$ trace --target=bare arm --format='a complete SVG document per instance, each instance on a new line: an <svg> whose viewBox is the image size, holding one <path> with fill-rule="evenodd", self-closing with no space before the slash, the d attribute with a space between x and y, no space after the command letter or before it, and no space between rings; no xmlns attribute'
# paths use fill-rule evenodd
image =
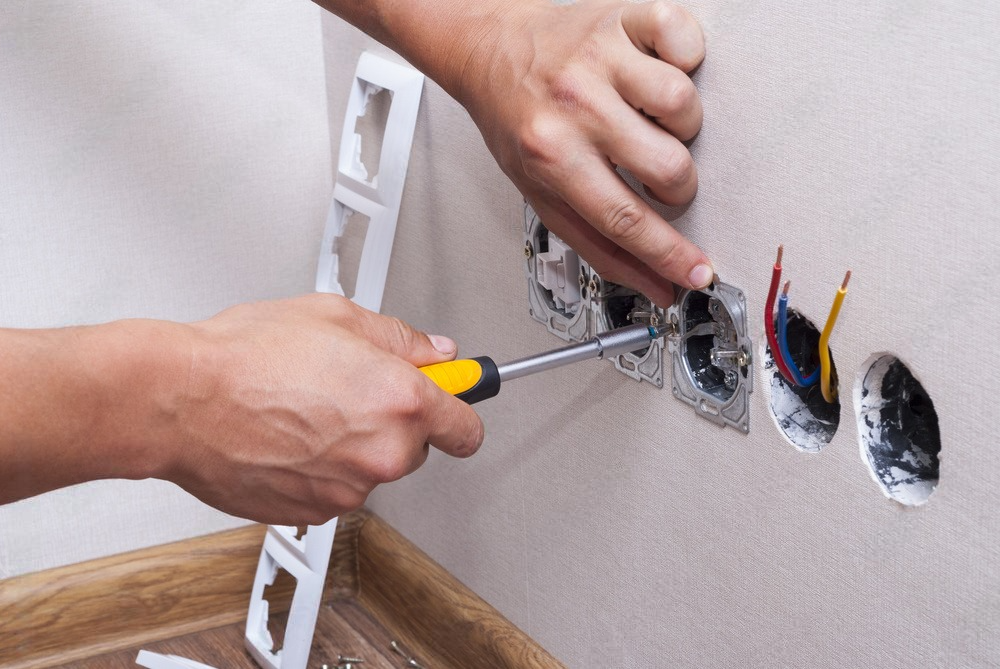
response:
<svg viewBox="0 0 1000 669"><path fill-rule="evenodd" d="M164 451L157 446L169 432L169 423L185 381L183 326L145 321L124 321L107 325L46 330L0 330L0 504L56 488L98 478L139 478L156 475L165 466Z"/></svg>
<svg viewBox="0 0 1000 669"><path fill-rule="evenodd" d="M203 322L188 325L148 320L121 321L105 325L48 330L0 330L0 504L79 482L104 478L160 478L174 482L218 509L263 522L287 524L319 523L362 504L377 484L396 480L417 469L427 457L427 443L460 458L475 453L483 439L483 425L472 408L438 389L417 367L454 358L455 344L446 338L430 338L395 319L371 313L337 296L313 295L294 299L237 306Z"/></svg>
<svg viewBox="0 0 1000 669"><path fill-rule="evenodd" d="M316 0L320 5L346 19L410 60L467 108L502 169L537 210L548 227L572 245L606 278L641 290L663 305L673 302L672 283L695 289L710 284L713 273L708 257L676 231L626 185L614 168L624 166L644 183L650 195L670 205L687 203L697 190L697 171L684 143L701 129L702 110L698 94L688 75L704 58L704 37L695 19L678 5L663 1L636 4L614 0L584 0L574 5L556 6L547 0L364 0Z"/></svg>

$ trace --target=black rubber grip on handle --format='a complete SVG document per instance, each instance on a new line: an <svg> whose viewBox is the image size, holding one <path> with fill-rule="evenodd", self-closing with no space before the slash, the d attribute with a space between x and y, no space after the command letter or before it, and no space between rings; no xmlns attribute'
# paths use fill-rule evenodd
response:
<svg viewBox="0 0 1000 669"><path fill-rule="evenodd" d="M468 390L455 396L471 405L496 396L499 392L501 383L498 368L494 361L488 356L471 358L478 363L483 371L477 384Z"/></svg>

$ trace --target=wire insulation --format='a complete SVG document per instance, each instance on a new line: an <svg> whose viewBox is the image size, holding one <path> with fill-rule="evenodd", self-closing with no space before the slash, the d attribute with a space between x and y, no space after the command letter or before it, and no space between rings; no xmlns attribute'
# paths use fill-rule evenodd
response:
<svg viewBox="0 0 1000 669"><path fill-rule="evenodd" d="M777 334L781 355L793 376L796 384L802 387L810 387L816 384L820 378L820 365L808 376L804 377L792 357L788 343L787 330L788 318L787 313L788 293L790 282L786 282L785 286L779 300L777 326L778 330Z"/></svg>
<svg viewBox="0 0 1000 669"><path fill-rule="evenodd" d="M765 307L764 320L765 333L773 359L781 374L789 384L796 384L791 372L783 359L778 343L775 328L775 302L780 282L782 269L781 262L783 251L783 245L778 247L777 258L772 271L771 283Z"/></svg>
<svg viewBox="0 0 1000 669"><path fill-rule="evenodd" d="M820 338L819 347L821 370L821 388L824 399L829 403L833 403L837 396L837 389L831 385L832 367L829 354L829 340L847 292L847 286L852 272L848 270L842 284L838 290Z"/></svg>

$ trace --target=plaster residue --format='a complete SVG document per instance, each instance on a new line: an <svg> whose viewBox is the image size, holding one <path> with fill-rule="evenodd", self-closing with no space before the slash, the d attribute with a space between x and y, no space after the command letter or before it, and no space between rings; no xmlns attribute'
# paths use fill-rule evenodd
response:
<svg viewBox="0 0 1000 669"><path fill-rule="evenodd" d="M893 355L882 352L870 358L855 386L854 401L857 414L861 455L873 477L887 496L904 505L919 505L925 503L938 484L940 467L939 456L941 445L938 418L929 395L903 362Z"/></svg>

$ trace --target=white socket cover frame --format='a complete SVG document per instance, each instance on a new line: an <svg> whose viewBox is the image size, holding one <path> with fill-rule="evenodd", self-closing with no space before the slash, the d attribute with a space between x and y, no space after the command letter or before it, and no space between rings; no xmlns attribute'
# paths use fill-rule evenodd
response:
<svg viewBox="0 0 1000 669"><path fill-rule="evenodd" d="M316 279L316 291L345 295L339 279L340 265L336 242L343 234L347 219L355 212L368 216L369 222L358 269L354 302L376 311L381 303L400 207L423 85L424 75L411 67L392 62L366 51L360 57L350 95L341 138L336 184L323 238ZM380 153L378 174L370 177L361 159L362 137L355 132L354 121L365 114L369 99L383 90L388 90L392 96Z"/></svg>
<svg viewBox="0 0 1000 669"><path fill-rule="evenodd" d="M380 312L425 76L415 69L365 51L360 57L352 85L341 138L337 177L319 256L316 281L316 291L343 295L337 241L343 234L347 219L356 211L369 218L352 301L370 311ZM271 525L266 530L250 600L244 642L257 664L267 669L307 669L309 656L338 519L334 518L322 525L308 527L300 537L296 527ZM384 89L390 91L392 98L382 141L378 174L370 178L361 160L361 136L355 133L355 120L364 115L369 99ZM273 640L268 629L269 607L263 591L274 582L278 569L285 569L297 580L281 649L273 652ZM151 669L213 669L206 665L183 658L141 651L136 661Z"/></svg>
<svg viewBox="0 0 1000 669"><path fill-rule="evenodd" d="M208 665L175 655L167 655L155 653L141 649L136 659L136 664L151 669L215 669Z"/></svg>
<svg viewBox="0 0 1000 669"><path fill-rule="evenodd" d="M343 233L347 218L355 211L368 216L369 220L356 280L353 302L371 311L380 312L425 76L411 67L393 62L366 51L359 58L342 130L336 183L318 261L316 291L345 295L341 284L337 241ZM296 527L268 526L251 597L245 636L246 646L257 662L268 669L306 669L337 523L336 517L322 526L310 526L301 538L296 538ZM370 99L382 90L388 90L392 96L381 146L378 175L369 176L361 160L362 138L355 131L355 120L364 115ZM287 570L297 581L281 650L272 652L273 642L267 628L268 605L263 596L264 587L272 583L279 567Z"/></svg>

